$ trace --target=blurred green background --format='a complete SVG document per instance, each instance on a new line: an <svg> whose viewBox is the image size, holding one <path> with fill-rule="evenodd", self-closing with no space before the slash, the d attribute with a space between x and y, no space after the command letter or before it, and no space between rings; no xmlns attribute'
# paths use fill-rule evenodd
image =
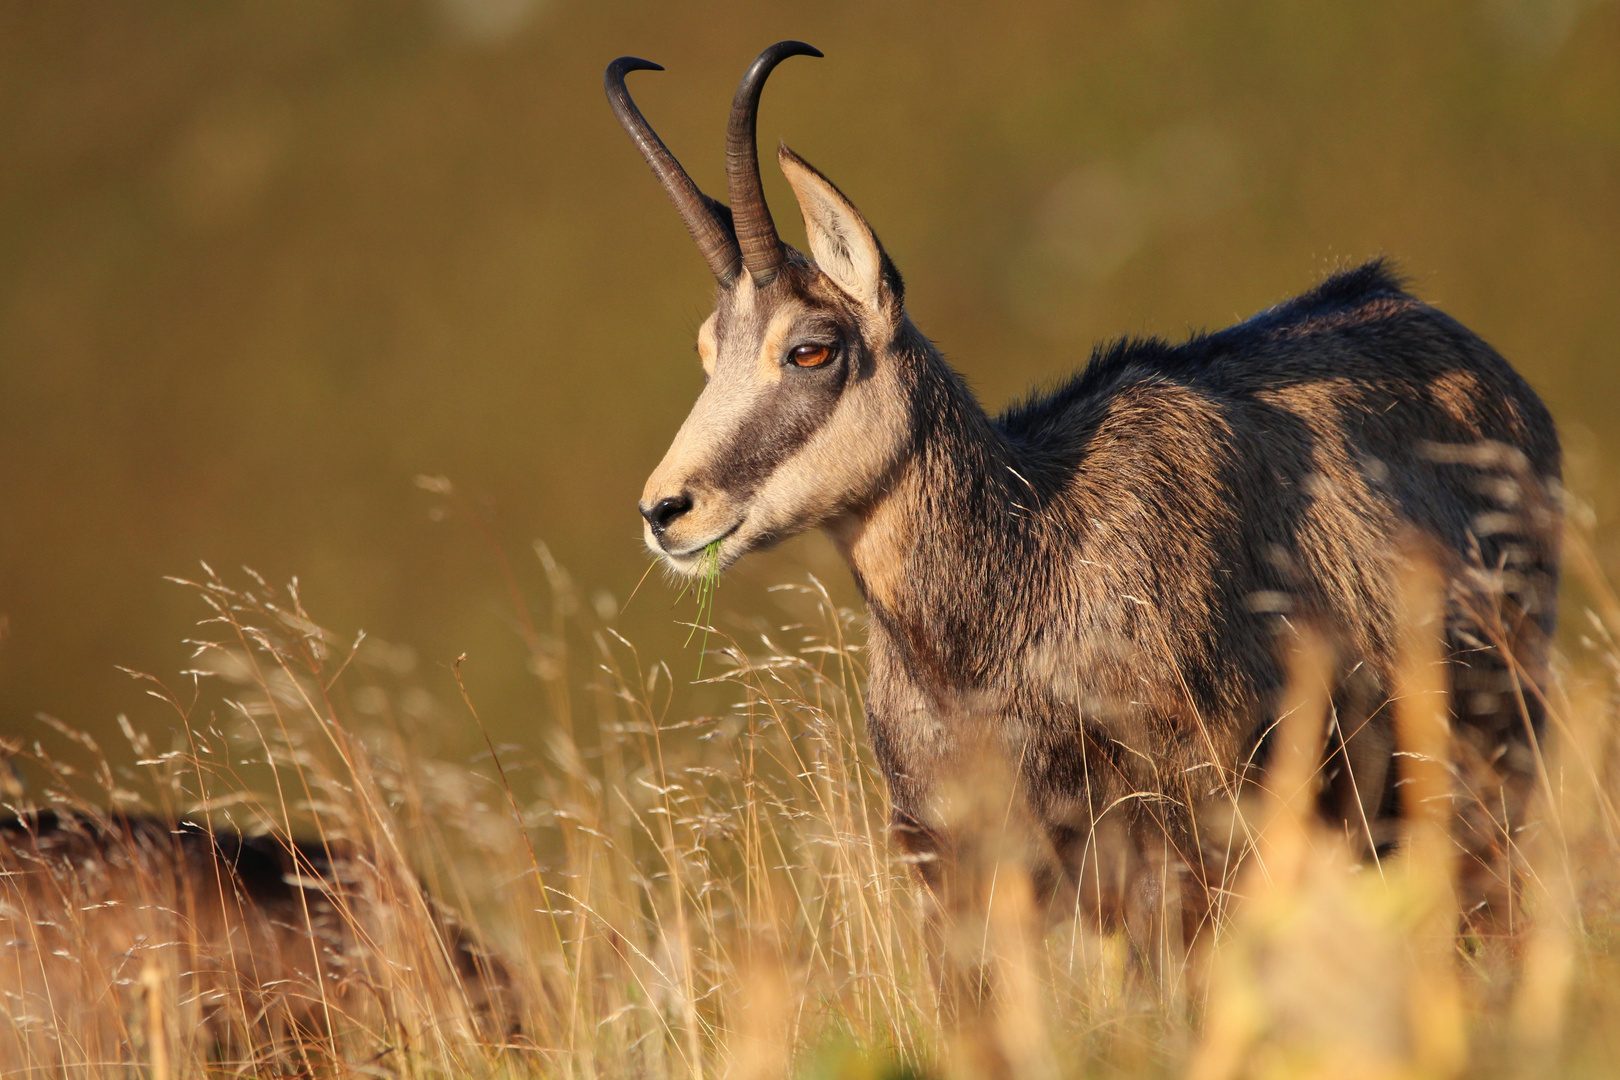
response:
<svg viewBox="0 0 1620 1080"><path fill-rule="evenodd" d="M1560 417L1582 491L1608 512L1601 462L1620 450L1614 317L1620 312L1620 4L1573 0L1398 3L1223 2L690 4L498 0L98 3L0 4L0 734L33 733L41 710L106 737L121 710L156 726L168 721L114 665L175 676L201 605L162 576L250 564L275 581L298 575L312 612L328 625L414 646L428 688L454 702L447 663L466 651L469 687L499 739L533 745L546 715L496 561L465 508L480 505L522 588L543 611L543 575L529 543L543 537L597 610L616 611L646 569L634 501L702 382L690 342L708 308L713 279L602 100L601 69L618 54L649 56L670 70L632 77L637 101L702 186L723 195L723 124L736 78L764 44L799 36L828 55L785 63L764 96L761 145L783 138L832 176L869 216L908 279L911 312L994 406L1081 363L1097 338L1218 327L1308 287L1333 266L1384 252L1397 258L1420 292L1487 337L1525 372ZM848 580L823 541L810 537L745 562L720 585L720 615L778 618L766 585L817 572L849 598ZM656 573L616 623L647 653L695 669L667 584ZM785 185L767 162L767 187L787 239L803 237ZM417 475L448 476L466 501L445 520ZM443 750L470 754L478 737L445 711Z"/></svg>

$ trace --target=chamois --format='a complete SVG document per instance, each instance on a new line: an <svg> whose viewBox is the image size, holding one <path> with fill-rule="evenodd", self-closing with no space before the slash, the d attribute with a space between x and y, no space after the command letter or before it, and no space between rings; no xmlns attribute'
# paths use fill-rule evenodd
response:
<svg viewBox="0 0 1620 1080"><path fill-rule="evenodd" d="M777 158L803 213L811 257L781 243L763 197L754 142L758 101L767 75L786 56L823 54L792 40L767 48L746 71L731 106L726 150L729 208L702 194L647 123L624 87L627 72L659 66L630 56L608 66L605 88L616 115L668 193L719 284L714 312L696 334L706 385L640 498L647 546L677 573L694 574L814 527L825 529L848 563L869 610L867 731L890 790L895 840L927 866L950 848L934 806L941 782L973 747L973 727L992 733L1066 877L1100 905L1135 904L1128 872L1106 882L1085 851L1100 834L1118 837L1135 867L1166 846L1199 883L1231 853L1206 850L1195 820L1213 794L1239 789L1264 763L1290 637L1306 622L1328 638L1337 656L1322 810L1370 855L1393 844L1398 810L1391 713L1399 576L1412 537L1436 551L1448 587L1446 636L1459 785L1475 792L1458 834L1488 868L1474 892L1487 900L1531 773L1558 575L1560 450L1552 417L1534 392L1497 352L1458 322L1412 296L1382 259L1350 270L1232 327L1175 344L1143 338L1103 344L1070 380L992 418L905 313L903 280L865 219L830 181L783 144Z"/></svg>
<svg viewBox="0 0 1620 1080"><path fill-rule="evenodd" d="M452 1000L437 1021L496 1042L516 1031L517 1003L511 972L457 918L410 881L398 883L420 895L393 906L386 895L387 863L359 846L339 841L298 841L144 817L39 811L0 821L0 1059L14 1066L30 1061L119 1060L129 1052L129 1023L160 1004L140 1002L154 978L171 989L172 1052L217 1061L267 1053L285 1056L258 1065L308 1065L309 1043L340 1035L329 1023L334 1015L353 1023L383 1010L396 1023L400 1002L389 999L399 967L444 968Z"/></svg>

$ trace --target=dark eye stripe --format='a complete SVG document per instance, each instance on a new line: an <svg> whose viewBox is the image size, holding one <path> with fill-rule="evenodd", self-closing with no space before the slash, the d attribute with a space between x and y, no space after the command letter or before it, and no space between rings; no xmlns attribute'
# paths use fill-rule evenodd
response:
<svg viewBox="0 0 1620 1080"><path fill-rule="evenodd" d="M785 380L764 397L728 440L718 456L710 461L705 471L710 484L740 498L750 497L778 466L806 443L836 410L844 379L829 380ZM821 386L806 385L823 381Z"/></svg>

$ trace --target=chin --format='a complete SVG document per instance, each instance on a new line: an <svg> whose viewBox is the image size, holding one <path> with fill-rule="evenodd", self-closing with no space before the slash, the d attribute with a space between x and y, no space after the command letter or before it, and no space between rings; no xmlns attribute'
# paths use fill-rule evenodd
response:
<svg viewBox="0 0 1620 1080"><path fill-rule="evenodd" d="M678 555L665 552L655 544L649 546L662 562L666 570L678 577L697 577L702 576L708 561L700 550L697 554Z"/></svg>

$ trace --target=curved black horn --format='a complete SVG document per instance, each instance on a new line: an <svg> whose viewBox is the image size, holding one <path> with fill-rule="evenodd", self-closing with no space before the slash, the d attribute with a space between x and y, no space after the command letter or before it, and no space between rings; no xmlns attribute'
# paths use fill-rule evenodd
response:
<svg viewBox="0 0 1620 1080"><path fill-rule="evenodd" d="M764 50L744 73L734 98L727 133L727 170L729 194L735 233L743 262L758 287L772 281L784 258L782 246L763 195L756 150L756 122L759 99L765 81L774 67L787 57L801 55L820 57L825 54L805 43L791 40L777 43Z"/></svg>
<svg viewBox="0 0 1620 1080"><path fill-rule="evenodd" d="M625 85L625 74L638 70L664 70L662 66L644 59L626 56L616 59L607 67L604 83L609 102L617 118L670 197L711 270L723 285L730 285L738 275L742 259L725 207L702 193L651 127L631 98Z"/></svg>

